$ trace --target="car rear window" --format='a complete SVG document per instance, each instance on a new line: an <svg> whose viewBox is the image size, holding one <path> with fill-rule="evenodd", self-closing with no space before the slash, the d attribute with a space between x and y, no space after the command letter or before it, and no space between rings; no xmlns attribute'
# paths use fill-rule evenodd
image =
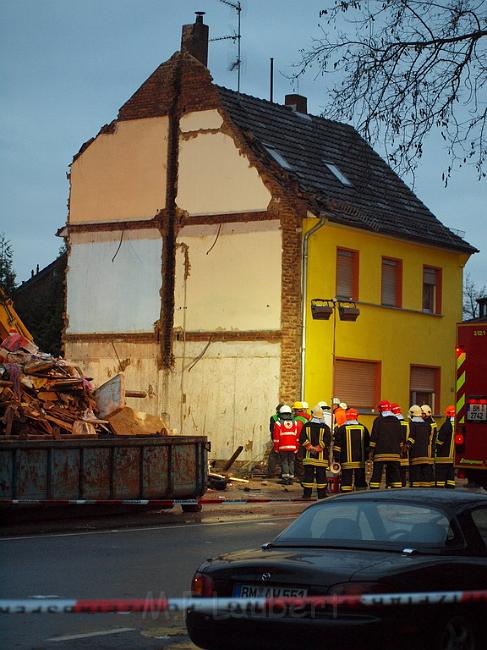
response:
<svg viewBox="0 0 487 650"><path fill-rule="evenodd" d="M471 515L475 525L487 549L487 508L479 508L472 511Z"/></svg>
<svg viewBox="0 0 487 650"><path fill-rule="evenodd" d="M398 543L403 547L407 544L416 544L442 547L456 542L454 531L447 516L442 511L432 507L401 502L376 502L372 501L348 502L338 500L332 503L325 503L307 510L284 531L277 537L276 542L289 542L293 540L313 541L322 540L325 544L337 540L349 542L375 542Z"/></svg>

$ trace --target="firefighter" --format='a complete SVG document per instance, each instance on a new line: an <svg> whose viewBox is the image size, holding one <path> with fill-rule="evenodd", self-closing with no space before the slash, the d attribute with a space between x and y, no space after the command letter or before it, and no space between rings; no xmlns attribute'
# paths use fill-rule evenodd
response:
<svg viewBox="0 0 487 650"><path fill-rule="evenodd" d="M402 414L400 405L393 403L391 405L391 409L393 413L400 422L403 428L403 433L401 443L401 450L400 467L402 487L406 487L409 464L407 441L409 434L409 423Z"/></svg>
<svg viewBox="0 0 487 650"><path fill-rule="evenodd" d="M430 406L426 404L422 404L420 408L421 408L421 415L424 421L430 424L432 428L434 439L436 439L437 433L437 424L434 419L432 415L432 410Z"/></svg>
<svg viewBox="0 0 487 650"><path fill-rule="evenodd" d="M272 447L270 451L267 463L267 472L268 476L274 476L276 471L276 467L279 463L279 454L274 451L273 442L274 425L278 421L279 417L279 412L280 408L284 405L284 403L280 403L276 405L275 413L270 416L269 425L270 438L272 443Z"/></svg>
<svg viewBox="0 0 487 650"><path fill-rule="evenodd" d="M421 407L417 405L412 405L409 410L410 421L409 425L410 429L407 442L409 451L410 471L410 479L411 487L434 487L433 462L433 430L431 424L424 419Z"/></svg>
<svg viewBox="0 0 487 650"><path fill-rule="evenodd" d="M307 402L301 401L295 401L292 407L294 415L294 419L301 421L303 425L312 418L308 411L309 406Z"/></svg>
<svg viewBox="0 0 487 650"><path fill-rule="evenodd" d="M436 486L438 487L454 489L455 487L454 465L455 447L454 425L455 417L455 408L452 404L445 409L445 420L439 429L436 441L436 453L435 464Z"/></svg>
<svg viewBox="0 0 487 650"><path fill-rule="evenodd" d="M432 409L428 404L424 404L420 406L422 414L423 420L431 425L433 434L432 441L433 465L432 464L433 474L433 486L435 483L435 465L434 456L436 452L436 440L438 432L437 428L437 424L434 419L432 415Z"/></svg>
<svg viewBox="0 0 487 650"><path fill-rule="evenodd" d="M326 472L329 466L329 460L332 443L331 429L323 420L323 411L318 405L312 409L312 418L303 426L300 436L300 444L303 449L304 455L303 459L304 475L302 482L303 490L303 494L302 498L307 500L311 498L314 485L316 483L318 499L325 498L327 485Z"/></svg>
<svg viewBox="0 0 487 650"><path fill-rule="evenodd" d="M394 488L402 488L400 469L401 443L403 432L402 427L399 421L392 412L391 402L384 400L378 403L379 416L374 421L370 438L369 453L369 460L373 460L373 470L369 485L370 489L379 489L381 484L382 475L384 467L386 471L386 486Z"/></svg>
<svg viewBox="0 0 487 650"><path fill-rule="evenodd" d="M271 438L271 441L273 441L273 437L274 427L275 423L278 421L279 417L279 412L281 407L284 406L284 403L280 403L276 405L275 413L270 416L269 427L270 434Z"/></svg>
<svg viewBox="0 0 487 650"><path fill-rule="evenodd" d="M273 439L274 451L279 453L281 468L281 480L284 484L291 485L294 478L294 460L298 447L299 432L301 428L297 421L294 419L292 408L285 404L279 410L279 417L274 426Z"/></svg>
<svg viewBox="0 0 487 650"><path fill-rule="evenodd" d="M368 451L370 434L367 428L358 422L358 410L351 408L346 411L346 422L336 430L335 434L333 450L334 460L341 464L341 492L352 492L354 484L356 490L363 490L367 488L365 473L365 464Z"/></svg>
<svg viewBox="0 0 487 650"><path fill-rule="evenodd" d="M346 416L345 414L348 407L345 402L340 402L339 398L334 397L332 403L333 406L332 410L333 418L333 422L334 428L343 425L346 421Z"/></svg>
<svg viewBox="0 0 487 650"><path fill-rule="evenodd" d="M330 428L331 431L332 427L332 419L331 408L325 400L318 402L318 406L322 409L324 414L323 416L323 420Z"/></svg>
<svg viewBox="0 0 487 650"><path fill-rule="evenodd" d="M292 405L295 420L297 421L300 427L298 434L298 440L300 431L304 424L311 419L311 415L308 412L309 404L304 401L297 401ZM303 466L303 448L298 444L298 451L295 458L295 472L298 478L302 480L304 471Z"/></svg>

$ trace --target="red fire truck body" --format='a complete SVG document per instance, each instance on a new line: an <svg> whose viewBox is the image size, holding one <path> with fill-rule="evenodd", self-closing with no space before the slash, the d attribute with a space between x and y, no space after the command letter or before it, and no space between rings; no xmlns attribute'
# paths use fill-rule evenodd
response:
<svg viewBox="0 0 487 650"><path fill-rule="evenodd" d="M455 467L471 482L475 482L487 489L487 319L477 319L459 323L457 329L456 417L455 436L456 448Z"/></svg>

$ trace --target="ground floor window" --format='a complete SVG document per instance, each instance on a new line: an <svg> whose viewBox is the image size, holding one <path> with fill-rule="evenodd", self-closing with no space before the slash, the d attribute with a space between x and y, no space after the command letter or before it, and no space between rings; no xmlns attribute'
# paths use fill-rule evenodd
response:
<svg viewBox="0 0 487 650"><path fill-rule="evenodd" d="M380 398L380 384L381 364L377 361L370 361L346 359L336 359L335 367L334 388L333 394L350 406L366 411L375 409L376 405Z"/></svg>
<svg viewBox="0 0 487 650"><path fill-rule="evenodd" d="M419 404L417 405L428 404L432 409L433 413L438 412L439 408L440 378L440 368L436 367L420 366L412 365L410 369L410 404Z"/></svg>

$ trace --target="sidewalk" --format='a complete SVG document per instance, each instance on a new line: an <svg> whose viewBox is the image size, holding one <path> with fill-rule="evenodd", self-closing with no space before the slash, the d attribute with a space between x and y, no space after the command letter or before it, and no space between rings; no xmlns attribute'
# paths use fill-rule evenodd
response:
<svg viewBox="0 0 487 650"><path fill-rule="evenodd" d="M303 489L297 480L291 485L283 485L279 483L280 478L253 478L246 484L230 481L225 490L208 490L203 498L216 498L221 497L228 501L234 499L259 499L292 500L299 499L303 493ZM313 496L316 497L316 489Z"/></svg>

